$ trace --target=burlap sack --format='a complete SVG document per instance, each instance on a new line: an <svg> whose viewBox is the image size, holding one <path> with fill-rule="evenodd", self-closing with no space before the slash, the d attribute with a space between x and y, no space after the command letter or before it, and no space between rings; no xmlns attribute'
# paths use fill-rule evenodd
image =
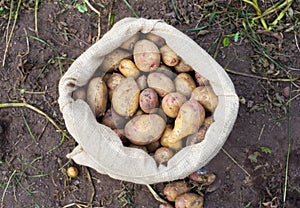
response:
<svg viewBox="0 0 300 208"><path fill-rule="evenodd" d="M238 110L238 98L231 80L220 65L206 52L187 36L173 27L160 20L151 20L131 18L125 18L114 25L114 27L108 32L102 38L79 57L75 61L61 79L59 85L59 97L58 102L65 121L66 126L69 132L79 144L67 157L73 159L76 163L90 167L103 174L107 174L113 178L141 184L150 184L174 180L183 178L207 164L220 150L227 138L235 122ZM98 123L90 108L87 103L80 99L75 101L72 97L72 92L79 87L86 85L89 80L101 64L105 55L111 52L137 32L147 33L151 32L164 38L169 46L181 57L198 72L209 80L213 89L218 96L219 102L214 114L215 122L211 125L206 134L204 141L195 145L185 147L177 153L171 159L166 166L162 165L158 166L152 157L143 151L138 149L124 147L116 134L109 128Z"/></svg>

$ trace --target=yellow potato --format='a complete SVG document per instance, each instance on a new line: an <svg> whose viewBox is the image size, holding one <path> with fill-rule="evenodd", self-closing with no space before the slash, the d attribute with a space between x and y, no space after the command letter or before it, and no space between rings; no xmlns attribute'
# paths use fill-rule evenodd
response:
<svg viewBox="0 0 300 208"><path fill-rule="evenodd" d="M167 163L174 155L173 151L169 148L165 147L162 147L158 148L155 152L154 157L155 161L161 164L162 163Z"/></svg>
<svg viewBox="0 0 300 208"><path fill-rule="evenodd" d="M131 51L133 50L135 44L139 39L139 34L136 34L134 35L126 41L121 44L123 45L119 46L123 49L125 49Z"/></svg>
<svg viewBox="0 0 300 208"><path fill-rule="evenodd" d="M174 202L178 196L179 196L190 191L191 190L188 185L185 181L175 181L177 182L172 182L166 185L163 190L163 193L170 202Z"/></svg>
<svg viewBox="0 0 300 208"><path fill-rule="evenodd" d="M209 80L202 76L200 73L196 72L195 74L195 78L198 85L199 86L205 86L210 85Z"/></svg>
<svg viewBox="0 0 300 208"><path fill-rule="evenodd" d="M170 143L168 139L168 138L171 134L172 132L172 128L169 126L167 126L164 131L162 136L160 140L160 144L165 147L167 147L175 151L179 151L181 148L182 150L183 144L182 140L180 140L175 143Z"/></svg>
<svg viewBox="0 0 300 208"><path fill-rule="evenodd" d="M153 72L148 75L147 82L149 87L154 89L161 97L163 97L169 93L174 92L175 90L175 86L172 80L164 74L160 73Z"/></svg>
<svg viewBox="0 0 300 208"><path fill-rule="evenodd" d="M128 138L131 143L138 145L146 145L154 142L158 140L161 136L165 128L165 120L158 115L154 114L144 114L142 115L136 116L131 119L125 126L125 130L124 128L126 138Z"/></svg>
<svg viewBox="0 0 300 208"><path fill-rule="evenodd" d="M205 118L205 111L201 104L194 100L189 100L182 105L176 118L173 130L168 138L168 142L173 143L175 143L187 136L194 133L198 132L199 129L203 122Z"/></svg>
<svg viewBox="0 0 300 208"><path fill-rule="evenodd" d="M138 69L145 72L149 72L155 70L160 64L160 53L158 47L152 42L148 40L144 39L145 40L140 40L135 44L133 53L134 61Z"/></svg>
<svg viewBox="0 0 300 208"><path fill-rule="evenodd" d="M176 66L178 64L180 60L176 53L167 45L162 46L160 49L159 48L162 58L163 62L168 66Z"/></svg>
<svg viewBox="0 0 300 208"><path fill-rule="evenodd" d="M175 85L176 91L187 97L185 98L190 98L192 92L196 87L196 85L193 79L189 74L185 73L180 73L175 79L174 81Z"/></svg>
<svg viewBox="0 0 300 208"><path fill-rule="evenodd" d="M125 58L129 58L133 55L132 54L126 51L120 49L116 49L107 55L106 56L103 61L100 67L101 71L105 73L113 70L117 68L119 64L120 61Z"/></svg>
<svg viewBox="0 0 300 208"><path fill-rule="evenodd" d="M99 117L105 114L107 103L107 87L105 83L102 79L101 77L96 77L92 79L91 79L88 85L87 92L87 102L94 113L96 117Z"/></svg>
<svg viewBox="0 0 300 208"><path fill-rule="evenodd" d="M111 102L114 110L118 114L122 116L129 117L133 115L137 110L139 106L139 96L140 92L139 88L137 84L133 78L129 77L121 81L120 83L115 89L113 93Z"/></svg>
<svg viewBox="0 0 300 208"><path fill-rule="evenodd" d="M122 60L121 60L118 67L120 72L126 77L133 77L134 79L138 78L138 77L140 73L140 72L134 63L129 59L124 59Z"/></svg>
<svg viewBox="0 0 300 208"><path fill-rule="evenodd" d="M110 75L106 83L108 88L109 99L111 100L112 98L113 93L115 89L120 83L121 81L125 79L126 78L122 75L118 73L114 73Z"/></svg>
<svg viewBox="0 0 300 208"><path fill-rule="evenodd" d="M193 70L191 66L187 64L186 63L184 60L182 60L175 66L175 70L180 73L184 72L188 72Z"/></svg>
<svg viewBox="0 0 300 208"><path fill-rule="evenodd" d="M213 173L201 174L197 174L199 173L195 172L191 174L190 173L189 178L192 179L194 181L201 183L203 185L208 186L212 184L216 179L216 175Z"/></svg>
<svg viewBox="0 0 300 208"><path fill-rule="evenodd" d="M197 101L202 104L205 109L213 113L218 104L218 98L216 94L214 93L213 89L209 86L200 86L196 88L195 88L192 93L191 95L191 99L193 99Z"/></svg>
<svg viewBox="0 0 300 208"><path fill-rule="evenodd" d="M185 96L178 92L172 92L163 97L161 104L162 102L162 108L165 114L170 117L172 118L176 118L178 114L180 107L187 101Z"/></svg>
<svg viewBox="0 0 300 208"><path fill-rule="evenodd" d="M165 39L164 39L161 37L152 33L148 33L146 36L146 38L154 43L159 47L160 47L166 44Z"/></svg>
<svg viewBox="0 0 300 208"><path fill-rule="evenodd" d="M177 197L175 201L175 207L178 208L203 208L204 200L203 196L201 196L197 194L189 192L190 193L185 193Z"/></svg>

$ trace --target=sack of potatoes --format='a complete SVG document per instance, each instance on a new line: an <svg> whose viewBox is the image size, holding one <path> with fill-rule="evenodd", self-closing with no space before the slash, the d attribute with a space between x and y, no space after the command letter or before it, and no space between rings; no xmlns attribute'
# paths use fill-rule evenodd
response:
<svg viewBox="0 0 300 208"><path fill-rule="evenodd" d="M117 23L102 38L76 59L61 79L59 85L59 105L64 118L67 129L79 145L67 156L78 164L91 167L101 173L106 174L116 179L142 184L150 184L175 180L184 178L205 165L217 154L225 142L235 122L238 110L238 99L232 82L222 67L196 43L187 36L173 27L160 20L149 20L141 18L125 18Z"/></svg>

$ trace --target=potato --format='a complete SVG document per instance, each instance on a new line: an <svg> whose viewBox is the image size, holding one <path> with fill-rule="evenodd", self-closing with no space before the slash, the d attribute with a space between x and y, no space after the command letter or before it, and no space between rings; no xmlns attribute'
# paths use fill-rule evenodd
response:
<svg viewBox="0 0 300 208"><path fill-rule="evenodd" d="M121 46L119 46L123 49L125 49L131 51L133 50L135 44L139 39L139 34L136 34L134 35L127 40L128 41L123 42Z"/></svg>
<svg viewBox="0 0 300 208"><path fill-rule="evenodd" d="M167 147L175 151L179 151L183 146L182 147L183 143L182 140L180 140L175 143L170 143L168 139L168 138L170 135L172 131L172 127L168 126L167 126L164 131L160 140L160 144L165 147Z"/></svg>
<svg viewBox="0 0 300 208"><path fill-rule="evenodd" d="M118 73L114 73L112 74L111 74L106 83L108 88L109 99L111 100L112 98L113 93L115 89L120 83L121 81L125 79L126 78L122 75Z"/></svg>
<svg viewBox="0 0 300 208"><path fill-rule="evenodd" d="M193 70L191 66L187 64L186 63L184 60L182 60L175 66L175 70L180 73L184 72L188 72Z"/></svg>
<svg viewBox="0 0 300 208"><path fill-rule="evenodd" d="M192 93L191 95L191 99L193 99L197 101L202 104L205 109L211 112L213 112L217 106L218 104L218 98L216 94L214 93L213 89L209 86L200 86L196 88L195 88Z"/></svg>
<svg viewBox="0 0 300 208"><path fill-rule="evenodd" d="M119 115L115 112L113 108L107 110L102 119L102 121L101 123L111 128L112 129L123 129L125 125L128 121L126 118Z"/></svg>
<svg viewBox="0 0 300 208"><path fill-rule="evenodd" d="M142 75L136 79L136 81L138 85L140 90L144 90L144 89L148 88L147 79L148 78L144 75Z"/></svg>
<svg viewBox="0 0 300 208"><path fill-rule="evenodd" d="M160 65L155 71L155 72L164 74L165 75L171 79L172 80L174 80L176 78L177 74L172 71L173 70L168 67L164 65Z"/></svg>
<svg viewBox="0 0 300 208"><path fill-rule="evenodd" d="M159 65L160 63L160 53L158 47L152 42L148 40L144 39L145 40L140 40L135 44L133 53L134 61L136 65L141 71L148 72L155 70Z"/></svg>
<svg viewBox="0 0 300 208"><path fill-rule="evenodd" d="M210 117L206 117L204 121L202 126L207 129L208 129L210 125L214 122L213 116L208 116Z"/></svg>
<svg viewBox="0 0 300 208"><path fill-rule="evenodd" d="M176 116L174 127L169 137L168 138L168 142L173 143L175 143L187 136L191 134L193 134L197 132L202 124L205 118L205 111L201 104L194 100L189 100L182 105L180 109L177 118Z"/></svg>
<svg viewBox="0 0 300 208"><path fill-rule="evenodd" d="M140 107L145 113L149 113L159 106L158 96L156 92L156 91L151 88L145 88L140 94L139 99L139 103Z"/></svg>
<svg viewBox="0 0 300 208"><path fill-rule="evenodd" d="M152 33L148 33L146 36L146 38L154 43L159 47L160 47L166 44L165 39L164 39L161 37Z"/></svg>
<svg viewBox="0 0 300 208"><path fill-rule="evenodd" d="M154 89L161 97L163 97L169 93L174 92L175 90L175 86L171 79L165 75L161 73L160 73L152 72L154 73L150 73L147 78L147 82L149 87Z"/></svg>
<svg viewBox="0 0 300 208"><path fill-rule="evenodd" d="M180 60L176 53L167 45L162 46L160 49L159 48L162 58L163 62L168 66L174 66L178 64Z"/></svg>
<svg viewBox="0 0 300 208"><path fill-rule="evenodd" d="M191 174L190 173L189 177L191 180L201 183L203 185L208 186L212 184L216 179L216 175L213 173L201 174L197 174L199 173L195 172Z"/></svg>
<svg viewBox="0 0 300 208"><path fill-rule="evenodd" d="M126 77L133 77L134 79L138 78L138 77L140 73L140 72L134 63L129 59L124 59L122 60L121 60L118 67L120 72Z"/></svg>
<svg viewBox="0 0 300 208"><path fill-rule="evenodd" d="M154 114L144 114L142 115L136 116L129 121L125 126L125 136L129 139L131 143L138 145L146 145L156 141L160 138L165 128L165 120L158 115Z"/></svg>
<svg viewBox="0 0 300 208"><path fill-rule="evenodd" d="M96 117L99 117L105 114L107 103L107 87L105 83L102 79L101 77L96 77L92 79L91 79L88 85L87 92L87 102L94 113Z"/></svg>
<svg viewBox="0 0 300 208"><path fill-rule="evenodd" d="M180 73L175 79L174 81L175 85L176 91L187 97L185 98L190 98L192 92L196 87L196 85L193 79L189 74L185 73Z"/></svg>
<svg viewBox="0 0 300 208"><path fill-rule="evenodd" d="M176 118L178 114L180 107L187 101L185 96L180 93L176 92L172 92L163 97L162 102L162 108L166 115L172 118Z"/></svg>
<svg viewBox="0 0 300 208"><path fill-rule="evenodd" d="M147 145L146 146L149 152L153 153L154 152L160 147L160 143L158 139L157 141L151 143Z"/></svg>
<svg viewBox="0 0 300 208"><path fill-rule="evenodd" d="M200 73L196 72L195 74L195 78L198 85L199 86L205 86L210 85L209 80L202 76Z"/></svg>
<svg viewBox="0 0 300 208"><path fill-rule="evenodd" d="M155 152L154 157L155 161L161 164L162 163L167 163L174 155L173 151L169 148L165 147L162 147L158 148Z"/></svg>
<svg viewBox="0 0 300 208"><path fill-rule="evenodd" d="M119 64L119 63L122 59L131 57L132 55L132 54L126 51L120 49L116 49L107 55L106 56L103 61L100 67L101 71L103 71L105 73L109 71L111 71L117 68Z"/></svg>
<svg viewBox="0 0 300 208"><path fill-rule="evenodd" d="M199 131L196 133L192 134L188 136L186 142L186 146L188 146L202 142L204 140L207 129L202 127L200 127Z"/></svg>
<svg viewBox="0 0 300 208"><path fill-rule="evenodd" d="M204 200L203 196L197 195L199 194L191 193L184 193L176 198L175 203L175 207L178 208L203 208Z"/></svg>
<svg viewBox="0 0 300 208"><path fill-rule="evenodd" d="M111 102L114 110L118 114L122 116L129 117L131 116L135 113L139 106L139 96L140 92L139 88L137 84L133 78L129 77L121 81L120 83L115 89L113 93Z"/></svg>
<svg viewBox="0 0 300 208"><path fill-rule="evenodd" d="M170 202L174 202L177 197L182 194L186 193L190 191L190 189L188 185L185 181L175 181L177 182L172 182L166 185L163 190L163 193Z"/></svg>
<svg viewBox="0 0 300 208"><path fill-rule="evenodd" d="M80 99L85 100L86 98L86 89L85 87L81 87L77 89L73 92L73 99L75 100Z"/></svg>
<svg viewBox="0 0 300 208"><path fill-rule="evenodd" d="M160 204L159 208L174 208L174 206L172 206L172 205L168 203L163 203L165 204Z"/></svg>

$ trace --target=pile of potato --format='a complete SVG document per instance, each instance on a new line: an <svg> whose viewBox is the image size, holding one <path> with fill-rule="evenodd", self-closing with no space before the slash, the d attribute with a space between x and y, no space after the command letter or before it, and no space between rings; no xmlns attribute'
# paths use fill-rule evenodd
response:
<svg viewBox="0 0 300 208"><path fill-rule="evenodd" d="M167 45L165 40L159 36L150 33L146 34L137 34L121 45L122 46L107 55L95 75L89 82L87 86L76 90L73 95L73 99L82 99L86 100L99 122L109 127L117 133L125 146L133 147L142 149L152 155L159 164L166 163L174 154L185 146L192 145L201 142L204 138L206 131L213 121L213 113L218 103L218 98L212 89L208 80L196 72Z"/></svg>

